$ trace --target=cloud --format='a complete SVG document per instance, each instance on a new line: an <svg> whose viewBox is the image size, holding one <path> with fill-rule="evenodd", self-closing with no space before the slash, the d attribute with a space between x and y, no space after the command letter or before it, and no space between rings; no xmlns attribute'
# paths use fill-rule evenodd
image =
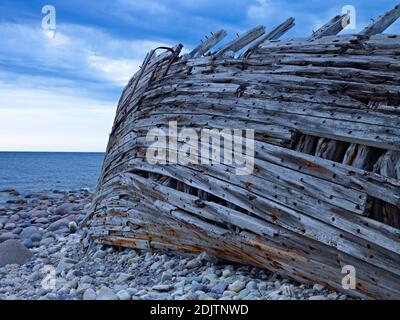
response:
<svg viewBox="0 0 400 320"><path fill-rule="evenodd" d="M103 81L105 86L123 86L138 69L146 54L152 48L168 43L143 40L129 40L116 38L98 29L72 24L59 24L54 36L50 35L39 27L34 26L8 23L1 23L0 28L0 33L8 36L0 38L0 64L10 67L26 69L29 64L29 69L36 69L37 73L49 72L53 71L58 77L73 77L96 81Z"/></svg>
<svg viewBox="0 0 400 320"><path fill-rule="evenodd" d="M115 105L104 101L71 95L63 92L64 88L36 89L11 85L0 83L0 99L1 103L0 114L0 150L17 151L104 151L115 112Z"/></svg>
<svg viewBox="0 0 400 320"><path fill-rule="evenodd" d="M53 1L57 11L57 28L54 34L45 32L40 28L41 8L36 1L23 1L3 0L0 15L0 105L0 150L83 150L103 151L118 99L125 84L138 69L148 51L159 46L173 46L181 41L185 46L184 53L197 45L206 34L223 28L229 32L223 43L259 24L265 25L270 30L291 16L296 17L296 27L289 31L283 38L306 37L340 12L344 2L336 0L322 2L318 0L297 1L279 0L223 0L125 0L86 2L79 0ZM374 18L393 7L393 1L368 2L355 0L351 3L357 8L357 32L368 23L370 18ZM399 33L400 25L398 21L387 32Z"/></svg>
<svg viewBox="0 0 400 320"><path fill-rule="evenodd" d="M254 4L250 5L247 11L247 15L250 19L255 20L264 20L268 17L272 16L273 12L273 8L268 0L256 0L258 1Z"/></svg>

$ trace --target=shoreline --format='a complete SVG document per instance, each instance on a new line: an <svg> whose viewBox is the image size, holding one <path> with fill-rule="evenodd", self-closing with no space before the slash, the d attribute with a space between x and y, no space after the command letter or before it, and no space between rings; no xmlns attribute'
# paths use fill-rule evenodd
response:
<svg viewBox="0 0 400 320"><path fill-rule="evenodd" d="M256 268L231 264L219 261L214 257L204 253L196 257L187 257L157 252L145 252L133 249L117 248L94 244L86 255L83 251L83 243L85 239L85 230L80 230L78 225L86 215L93 193L85 189L74 191L61 191L57 190L22 194L12 189L0 190L0 300L26 299L31 300L198 300L342 300L349 299L346 295L329 290L318 284L301 284L272 272ZM23 254L28 255L22 265L10 264L4 266L4 243L14 244L13 255Z"/></svg>

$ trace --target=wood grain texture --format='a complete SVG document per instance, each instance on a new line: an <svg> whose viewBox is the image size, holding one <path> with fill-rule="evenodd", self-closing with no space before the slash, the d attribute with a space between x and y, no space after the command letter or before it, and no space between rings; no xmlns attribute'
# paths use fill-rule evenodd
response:
<svg viewBox="0 0 400 320"><path fill-rule="evenodd" d="M186 55L178 56L181 48L159 54L148 55L145 61L146 68L133 76L122 93L96 193L89 214L83 222L92 240L104 244L193 255L207 251L230 261L270 269L299 281L319 283L354 296L369 299L400 299L400 61L400 36L379 34L397 18L397 6L360 34L339 36L341 16L336 17L307 39L277 40L295 24L292 17L266 35L262 26L253 29L211 53L213 48L227 33L222 30L215 33ZM206 164L213 159L210 154L196 154L199 163L179 163L151 164L145 156L157 134L152 129L168 131L171 122L176 122L180 130L185 127L200 135L204 128L221 130L254 129L254 171L248 175L238 175L234 163ZM207 146L205 141L180 139L158 150L163 154L185 155L182 146L197 148ZM356 289L347 291L342 288L342 268L346 265L355 266L357 273ZM224 137L224 144L235 144L235 138ZM243 49L243 53L236 59L234 53Z"/></svg>

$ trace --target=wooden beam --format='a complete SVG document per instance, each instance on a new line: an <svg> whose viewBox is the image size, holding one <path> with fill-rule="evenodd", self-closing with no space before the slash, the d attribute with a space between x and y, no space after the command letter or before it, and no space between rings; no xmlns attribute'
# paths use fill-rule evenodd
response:
<svg viewBox="0 0 400 320"><path fill-rule="evenodd" d="M295 26L295 22L294 24L295 19L291 17L270 32L254 42L240 57L247 57L262 44L267 41L270 40L276 40L278 39L289 30Z"/></svg>
<svg viewBox="0 0 400 320"><path fill-rule="evenodd" d="M397 4L394 8L378 18L362 31L361 30L360 35L372 36L383 32L391 25L400 17L400 4Z"/></svg>
<svg viewBox="0 0 400 320"><path fill-rule="evenodd" d="M322 38L322 37L336 35L341 31L348 25L350 21L350 17L347 15L338 15L333 18L327 23L319 29L313 33L313 35L308 39L311 41Z"/></svg>
<svg viewBox="0 0 400 320"><path fill-rule="evenodd" d="M212 36L205 41L203 42L190 52L188 55L189 58L193 58L200 57L204 54L219 42L224 38L226 37L227 33L225 30L221 30L211 35Z"/></svg>
<svg viewBox="0 0 400 320"><path fill-rule="evenodd" d="M220 48L214 53L214 57L219 57L230 51L236 52L243 48L250 43L261 36L265 33L265 27L263 26L259 26L257 27L252 29L236 39L228 43Z"/></svg>

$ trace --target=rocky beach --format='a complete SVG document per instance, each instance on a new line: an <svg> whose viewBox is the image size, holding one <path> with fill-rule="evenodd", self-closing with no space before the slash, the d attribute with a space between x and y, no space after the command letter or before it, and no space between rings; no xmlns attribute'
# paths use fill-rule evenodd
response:
<svg viewBox="0 0 400 320"><path fill-rule="evenodd" d="M145 252L128 249L94 245L86 252L82 243L87 242L85 231L78 228L79 224L85 216L93 194L84 189L70 192L55 191L30 194L21 194L15 190L8 189L0 192L0 299L5 300L25 299L54 300L235 300L343 300L349 298L345 295L331 291L318 284L312 285L300 284L265 270L226 263L204 253L196 257L188 257L168 255L158 252Z"/></svg>

